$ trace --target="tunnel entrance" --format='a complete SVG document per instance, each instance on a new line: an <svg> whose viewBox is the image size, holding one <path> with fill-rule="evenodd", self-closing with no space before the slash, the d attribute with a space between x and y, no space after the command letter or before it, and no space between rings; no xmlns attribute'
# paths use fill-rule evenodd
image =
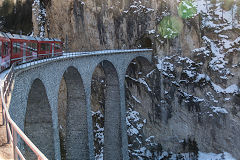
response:
<svg viewBox="0 0 240 160"><path fill-rule="evenodd" d="M36 79L33 83L32 85L28 96L26 113L25 120L24 131L28 138L45 154L48 159L53 159L55 158L54 149L53 130L52 117L52 113L51 109L46 92L45 88L41 80L40 79ZM26 159L32 160L33 159L37 159L37 158L30 148L25 144L25 153Z"/></svg>
<svg viewBox="0 0 240 160"><path fill-rule="evenodd" d="M145 49L152 49L153 46L152 41L149 37L144 37L140 38L137 42L137 44L138 48Z"/></svg>

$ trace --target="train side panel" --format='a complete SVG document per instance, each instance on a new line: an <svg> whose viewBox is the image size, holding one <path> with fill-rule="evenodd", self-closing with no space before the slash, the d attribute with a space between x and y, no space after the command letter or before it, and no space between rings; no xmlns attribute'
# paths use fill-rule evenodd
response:
<svg viewBox="0 0 240 160"><path fill-rule="evenodd" d="M37 45L38 41L33 37L22 35L20 36L21 40L22 44L23 42L22 49L22 59L21 63L23 63L31 61L37 59Z"/></svg>
<svg viewBox="0 0 240 160"><path fill-rule="evenodd" d="M54 56L62 56L63 55L62 52L63 54L62 49L62 43L58 41L55 41L54 44Z"/></svg>
<svg viewBox="0 0 240 160"><path fill-rule="evenodd" d="M33 37L26 36L22 35L16 35L8 34L9 37L11 41L11 64L13 64L15 62L20 64L21 63L25 63L29 61L31 61L37 59L37 45L38 41Z"/></svg>
<svg viewBox="0 0 240 160"><path fill-rule="evenodd" d="M54 55L53 50L54 52L53 47L54 42L50 41L39 41L38 44L39 44L38 49L38 58L42 59L43 58L52 57Z"/></svg>
<svg viewBox="0 0 240 160"><path fill-rule="evenodd" d="M37 55L38 49L37 51L38 42L33 40L29 40L31 41L27 41L25 45L23 46L25 46L25 50L26 54L25 53L26 58L25 58L27 62L30 61L37 59Z"/></svg>
<svg viewBox="0 0 240 160"><path fill-rule="evenodd" d="M23 42L21 40L17 39L11 39L11 66L14 62L18 63L22 63L23 59Z"/></svg>

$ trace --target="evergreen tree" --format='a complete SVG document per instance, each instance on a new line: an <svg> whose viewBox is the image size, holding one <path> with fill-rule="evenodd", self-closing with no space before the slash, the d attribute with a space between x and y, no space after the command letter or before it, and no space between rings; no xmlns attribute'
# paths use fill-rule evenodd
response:
<svg viewBox="0 0 240 160"><path fill-rule="evenodd" d="M2 6L1 8L0 6L0 21L2 21L1 28L3 31L8 32L20 34L20 33L27 34L31 33L32 31L33 26L32 21L32 0L27 0L23 2L21 1L23 0L17 0L15 5L13 1L14 0L4 0Z"/></svg>
<svg viewBox="0 0 240 160"><path fill-rule="evenodd" d="M192 151L194 156L195 157L193 158L197 160L198 158L198 154L199 150L197 145L197 141L196 143L195 138L192 142Z"/></svg>
<svg viewBox="0 0 240 160"><path fill-rule="evenodd" d="M221 160L225 160L225 155L226 154L222 153L221 158Z"/></svg>
<svg viewBox="0 0 240 160"><path fill-rule="evenodd" d="M13 0L4 0L1 7L0 8L0 16L6 16L10 14L11 13L12 13L14 6Z"/></svg>

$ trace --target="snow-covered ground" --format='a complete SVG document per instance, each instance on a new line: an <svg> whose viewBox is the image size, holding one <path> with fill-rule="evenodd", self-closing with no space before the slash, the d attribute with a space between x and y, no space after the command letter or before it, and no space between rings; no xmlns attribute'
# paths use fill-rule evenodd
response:
<svg viewBox="0 0 240 160"><path fill-rule="evenodd" d="M236 160L236 159L232 157L232 155L226 152L220 153L221 154L209 153L199 152L198 155L198 160ZM193 160L190 156L189 158L189 153L182 153L180 154L173 154L171 158L167 159L170 160ZM160 160L167 156L169 155L167 154L169 153L165 152L156 160Z"/></svg>
<svg viewBox="0 0 240 160"><path fill-rule="evenodd" d="M207 153L199 152L199 156L198 160L236 160L236 159L232 157L232 155L226 152L224 152L220 154L211 153Z"/></svg>

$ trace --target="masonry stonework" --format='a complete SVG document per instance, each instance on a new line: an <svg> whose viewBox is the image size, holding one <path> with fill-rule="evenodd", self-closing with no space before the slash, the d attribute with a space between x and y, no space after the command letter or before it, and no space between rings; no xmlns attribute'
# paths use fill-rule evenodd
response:
<svg viewBox="0 0 240 160"><path fill-rule="evenodd" d="M123 159L128 159L128 149L126 121L125 92L125 88L124 86L126 71L131 61L137 57L141 57L151 62L152 58L152 50L127 50L125 51L107 51L99 52L99 54L93 53L72 57L57 59L22 69L17 70L15 76L13 90L9 110L12 118L23 131L27 129L24 123L29 111L27 103L29 98L29 94L33 83L36 79L40 80L45 87L46 93L51 110L52 124L54 151L54 155L55 159L61 159L60 141L59 134L60 122L58 113L59 109L59 92L62 80L64 77L67 89L67 99L66 128L73 131L71 133L66 130L66 146L69 142L69 150L66 150L66 155L76 159L82 158L87 159L94 159L94 152L93 133L91 109L91 85L92 75L98 64L103 62L107 65L104 70L108 84L108 86L106 97L106 112L109 112L106 118L105 149L105 153L109 154L108 156L104 155L104 159L110 160L114 155ZM75 145L79 144L77 151L70 146ZM81 137L73 140L70 137L81 135ZM41 146L37 146L41 151L45 150ZM20 147L22 150L25 146L20 143ZM116 143L119 146L113 147ZM114 154L109 153L114 150Z"/></svg>

